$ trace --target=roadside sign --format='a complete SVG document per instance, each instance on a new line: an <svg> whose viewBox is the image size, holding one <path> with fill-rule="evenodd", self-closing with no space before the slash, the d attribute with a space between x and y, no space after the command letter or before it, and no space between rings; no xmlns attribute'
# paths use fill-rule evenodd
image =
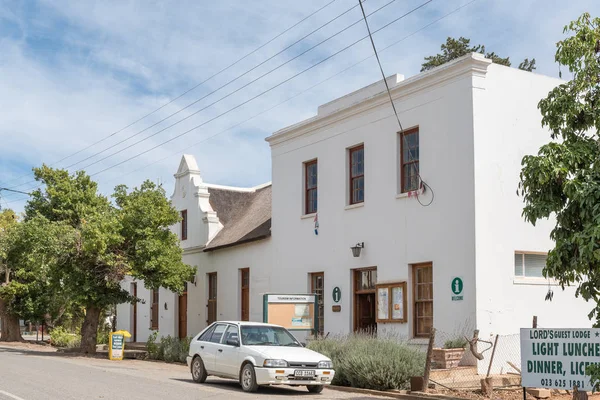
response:
<svg viewBox="0 0 600 400"><path fill-rule="evenodd" d="M332 294L333 300L336 303L340 302L341 298L341 289L338 287L334 287Z"/></svg>
<svg viewBox="0 0 600 400"><path fill-rule="evenodd" d="M522 387L572 390L575 385L581 391L592 391L593 387L590 382L590 378L586 373L587 366L600 362L600 329L583 328L583 329L520 329L521 355L521 365Z"/></svg>
<svg viewBox="0 0 600 400"><path fill-rule="evenodd" d="M130 333L122 330L120 331L110 333L109 342L109 360L122 360L124 356L125 338L131 337Z"/></svg>
<svg viewBox="0 0 600 400"><path fill-rule="evenodd" d="M459 301L463 300L463 282L461 278L459 277L454 277L451 283L451 289L453 294L451 298L452 301Z"/></svg>

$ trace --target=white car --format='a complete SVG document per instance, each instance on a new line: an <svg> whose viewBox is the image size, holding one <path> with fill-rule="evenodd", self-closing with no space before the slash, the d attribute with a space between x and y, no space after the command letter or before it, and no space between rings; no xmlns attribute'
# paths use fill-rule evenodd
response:
<svg viewBox="0 0 600 400"><path fill-rule="evenodd" d="M187 360L194 382L203 383L209 375L239 380L243 390L247 392L254 392L262 385L282 385L305 386L311 393L320 393L325 385L331 384L335 374L331 360L323 355L303 347L288 330L280 326L269 324L249 322L215 322L192 339Z"/></svg>

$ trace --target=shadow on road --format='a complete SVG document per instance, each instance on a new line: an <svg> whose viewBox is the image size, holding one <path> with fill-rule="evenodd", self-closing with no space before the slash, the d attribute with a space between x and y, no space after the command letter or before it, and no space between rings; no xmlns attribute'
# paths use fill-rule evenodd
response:
<svg viewBox="0 0 600 400"><path fill-rule="evenodd" d="M52 351L36 350L36 349L12 347L5 347L0 344L0 353L4 352L11 353L16 353L29 356L57 357L75 357L98 358L106 358L102 355L88 355L81 353L73 353Z"/></svg>
<svg viewBox="0 0 600 400"><path fill-rule="evenodd" d="M203 385L223 390L227 390L237 392L243 392L239 382L232 380L231 381L223 380L215 381L208 378L204 384L195 383L192 379L187 379L171 378L171 380L188 383L191 385ZM267 386L265 387L260 387L257 393L262 393L265 395L275 395L290 396L290 397L302 395L312 396L305 388L301 387L294 389L290 387L278 386Z"/></svg>

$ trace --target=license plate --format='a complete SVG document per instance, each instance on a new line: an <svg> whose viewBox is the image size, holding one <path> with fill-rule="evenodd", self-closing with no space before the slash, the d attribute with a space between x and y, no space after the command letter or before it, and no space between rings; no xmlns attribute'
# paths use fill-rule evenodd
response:
<svg viewBox="0 0 600 400"><path fill-rule="evenodd" d="M315 375L315 371L313 370L295 370L295 376L298 377L314 377Z"/></svg>

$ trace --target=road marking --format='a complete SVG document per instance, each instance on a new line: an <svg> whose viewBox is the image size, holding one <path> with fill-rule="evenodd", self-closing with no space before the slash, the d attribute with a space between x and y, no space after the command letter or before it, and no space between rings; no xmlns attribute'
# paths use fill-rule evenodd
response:
<svg viewBox="0 0 600 400"><path fill-rule="evenodd" d="M8 397L15 400L25 400L22 398L7 392L0 390L0 394Z"/></svg>

